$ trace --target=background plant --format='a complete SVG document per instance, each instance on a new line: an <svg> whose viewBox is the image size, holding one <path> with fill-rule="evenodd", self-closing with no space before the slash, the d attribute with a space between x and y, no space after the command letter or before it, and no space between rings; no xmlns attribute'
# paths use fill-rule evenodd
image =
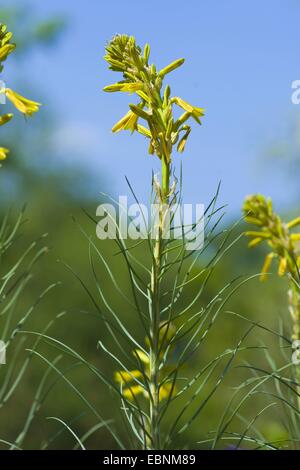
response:
<svg viewBox="0 0 300 470"><path fill-rule="evenodd" d="M31 100L29 100L6 86L1 79L1 87L0 93L11 101L18 110L26 116L31 116L38 111L40 104ZM0 72L4 71L3 70L3 65L2 64L7 58L15 49L16 45L11 42L12 37L12 33L7 31L7 26L0 23ZM9 113L1 116L0 119L0 124L1 126L6 124L13 118L13 114ZM1 147L0 150L0 159L3 160L5 159L9 151L7 148Z"/></svg>
<svg viewBox="0 0 300 470"><path fill-rule="evenodd" d="M262 327L278 340L278 348L282 354L281 363L275 360L274 351L265 350L267 363L264 369L253 368L255 375L255 389L262 385L263 390L272 400L276 399L280 402L285 414L284 420L287 437L286 442L292 446L298 448L300 436L299 432L300 398L300 373L298 361L297 347L299 346L300 321L299 246L300 234L294 231L300 224L300 218L296 217L286 223L282 221L281 217L273 210L272 200L261 195L253 195L246 198L243 207L246 222L256 226L257 230L251 230L244 233L251 238L248 247L252 248L265 242L272 251L266 255L260 277L263 282L269 277L273 261L277 261L279 277L286 277L287 302L288 306L290 338L286 334L281 320L279 331L271 331L266 326ZM264 388L267 383L274 380L275 384L275 392Z"/></svg>

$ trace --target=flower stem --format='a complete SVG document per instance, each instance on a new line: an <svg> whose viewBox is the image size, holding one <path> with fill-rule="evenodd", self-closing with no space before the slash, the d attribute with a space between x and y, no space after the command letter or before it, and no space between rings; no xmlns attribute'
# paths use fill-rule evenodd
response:
<svg viewBox="0 0 300 470"><path fill-rule="evenodd" d="M154 242L152 267L151 276L151 307L150 344L150 389L151 393L149 405L149 430L151 438L149 445L150 449L158 450L161 448L160 415L159 382L159 376L160 356L159 352L160 346L160 338L161 308L160 289L161 277L164 261L162 253L163 251L163 236L165 227L166 213L168 209L168 201L170 178L170 164L167 158L162 158L161 195L159 198L159 209L158 227L156 233L156 238Z"/></svg>
<svg viewBox="0 0 300 470"><path fill-rule="evenodd" d="M291 314L292 320L292 341L300 341L300 294L298 289L293 282L288 293L289 303L289 309ZM298 384L300 384L300 365L295 363L295 378ZM296 385L296 389L298 396L297 395L298 408L300 411L300 385Z"/></svg>

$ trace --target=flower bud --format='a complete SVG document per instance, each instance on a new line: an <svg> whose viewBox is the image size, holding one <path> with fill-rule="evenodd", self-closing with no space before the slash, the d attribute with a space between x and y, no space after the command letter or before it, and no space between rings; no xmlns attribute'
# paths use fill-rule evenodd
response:
<svg viewBox="0 0 300 470"><path fill-rule="evenodd" d="M159 76L163 78L165 75L171 72L182 65L183 64L185 60L184 58L180 58L171 63L160 71L159 74Z"/></svg>

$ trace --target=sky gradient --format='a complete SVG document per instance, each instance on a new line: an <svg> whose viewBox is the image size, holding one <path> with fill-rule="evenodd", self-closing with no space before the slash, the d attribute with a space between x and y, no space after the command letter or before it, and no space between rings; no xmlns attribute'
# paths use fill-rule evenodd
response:
<svg viewBox="0 0 300 470"><path fill-rule="evenodd" d="M111 134L111 127L126 111L133 97L102 93L103 86L117 81L119 75L108 70L103 59L105 43L116 33L135 34L138 44L151 43L151 60L161 67L180 57L186 57L185 65L168 76L173 94L207 110L201 128L195 124L183 157L174 155L175 164L183 161L184 193L186 202L207 202L214 193L218 183L222 181L221 201L228 204L231 213L237 213L246 194L260 191L272 196L277 204L283 206L297 201L297 183L289 172L288 156L281 155L286 147L280 144L294 135L292 130L300 115L300 107L291 103L291 82L300 78L299 55L300 31L299 26L300 6L297 0L274 0L243 2L239 0L217 1L192 0L188 2L160 1L145 2L116 0L109 2L91 0L87 2L54 0L47 2L33 0L23 3L31 5L38 17L44 18L54 14L65 15L68 25L57 45L46 53L37 49L26 62L34 82L41 83L46 91L50 109L56 113L58 122L53 141L53 164L59 165L62 158L69 165L78 164L90 168L94 175L110 178L112 194L128 194L124 174L129 178L141 200L148 200L151 170L159 171L159 162L147 154L147 145L141 136L132 136L128 133ZM273 147L282 158L273 157ZM47 102L42 112L47 113Z"/></svg>

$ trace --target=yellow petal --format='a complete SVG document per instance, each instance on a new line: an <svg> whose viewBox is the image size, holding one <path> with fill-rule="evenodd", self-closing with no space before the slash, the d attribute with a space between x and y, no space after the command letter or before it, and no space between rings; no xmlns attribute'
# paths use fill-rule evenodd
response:
<svg viewBox="0 0 300 470"><path fill-rule="evenodd" d="M137 127L138 132L146 137L151 138L151 133L147 128L143 126L138 124Z"/></svg>
<svg viewBox="0 0 300 470"><path fill-rule="evenodd" d="M142 373L138 370L133 370L129 372L125 371L119 371L115 373L115 381L119 383L126 383L131 381L135 378L139 378L142 377Z"/></svg>
<svg viewBox="0 0 300 470"><path fill-rule="evenodd" d="M245 221L250 224L259 225L257 226L262 226L263 224L260 220L254 217L248 216L246 214L245 219Z"/></svg>
<svg viewBox="0 0 300 470"><path fill-rule="evenodd" d="M150 104L151 103L151 99L145 92L141 90L137 90L136 92L138 96L139 96L145 101Z"/></svg>
<svg viewBox="0 0 300 470"><path fill-rule="evenodd" d="M38 111L41 104L37 102L28 99L8 88L6 88L5 93L7 97L14 105L19 111L28 116L30 116L34 113Z"/></svg>
<svg viewBox="0 0 300 470"><path fill-rule="evenodd" d="M249 242L248 245L249 248L253 248L263 241L263 239L259 237L258 237L254 239Z"/></svg>
<svg viewBox="0 0 300 470"><path fill-rule="evenodd" d="M128 123L132 117L133 116L135 117L134 113L131 110L124 116L113 126L112 131L116 133L122 130L126 129L126 127Z"/></svg>
<svg viewBox="0 0 300 470"><path fill-rule="evenodd" d="M179 106L186 111L190 113L193 113L194 109L194 107L182 99L183 98L178 97L174 97L173 99L172 97L172 102L176 103Z"/></svg>
<svg viewBox="0 0 300 470"><path fill-rule="evenodd" d="M0 146L0 160L4 160L6 159L9 152L9 150L5 148L1 148Z"/></svg>
<svg viewBox="0 0 300 470"><path fill-rule="evenodd" d="M137 126L138 116L136 114L132 113L131 114L131 115L124 127L124 130L131 130L133 133L136 130Z"/></svg>
<svg viewBox="0 0 300 470"><path fill-rule="evenodd" d="M122 83L118 83L110 85L107 86L103 88L103 91L108 92L117 92L117 91L133 93L133 92L144 89L143 88L143 83L139 82L126 82Z"/></svg>
<svg viewBox="0 0 300 470"><path fill-rule="evenodd" d="M1 62L5 61L8 56L15 48L16 47L15 44L4 44L0 49L0 62Z"/></svg>
<svg viewBox="0 0 300 470"><path fill-rule="evenodd" d="M300 233L295 233L297 234L291 234L290 238L291 238L292 241L300 241Z"/></svg>
<svg viewBox="0 0 300 470"><path fill-rule="evenodd" d="M133 354L139 358L141 362L142 362L147 365L150 363L149 356L141 350L137 349L136 348L133 352Z"/></svg>
<svg viewBox="0 0 300 470"><path fill-rule="evenodd" d="M122 390L122 393L124 397L130 400L134 400L134 397L140 394L140 393L144 393L144 390L142 386L138 385L133 385L135 386L128 387Z"/></svg>
<svg viewBox="0 0 300 470"><path fill-rule="evenodd" d="M271 238L271 235L269 233L261 231L246 231L245 234L247 236L258 237L266 239Z"/></svg>
<svg viewBox="0 0 300 470"><path fill-rule="evenodd" d="M177 151L181 153L183 152L189 135L191 131L191 127L190 129L189 127L179 142L177 146Z"/></svg>
<svg viewBox="0 0 300 470"><path fill-rule="evenodd" d="M288 223L287 222L287 226L289 229L294 227L300 225L300 217L298 217L292 220Z"/></svg>
<svg viewBox="0 0 300 470"><path fill-rule="evenodd" d="M279 276L284 276L285 272L286 274L287 263L287 259L286 257L282 257L280 260L279 264L278 273Z"/></svg>
<svg viewBox="0 0 300 470"><path fill-rule="evenodd" d="M272 261L275 255L273 254L275 253L270 253L270 254L266 256L263 267L262 267L260 279L261 281L265 281L267 279L267 275L265 275L269 272L272 262Z"/></svg>

